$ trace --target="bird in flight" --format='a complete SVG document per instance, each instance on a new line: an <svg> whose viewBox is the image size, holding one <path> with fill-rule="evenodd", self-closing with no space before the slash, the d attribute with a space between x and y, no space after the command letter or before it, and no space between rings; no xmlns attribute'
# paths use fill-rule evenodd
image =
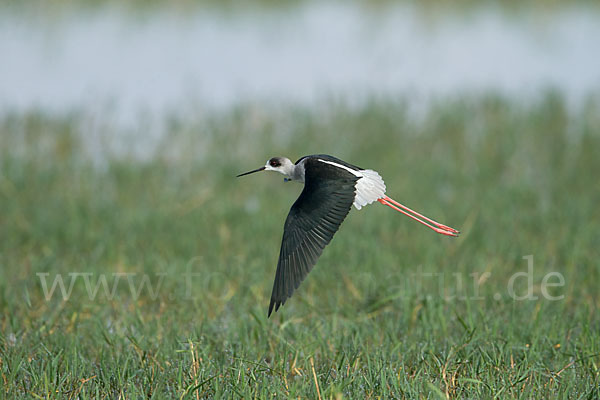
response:
<svg viewBox="0 0 600 400"><path fill-rule="evenodd" d="M455 237L459 234L458 230L439 223L412 210L389 197L385 194L386 186L379 173L373 170L361 168L329 155L320 154L301 157L295 164L285 157L274 157L268 160L265 165L257 169L237 175L239 177L262 171L275 171L285 175L285 181L295 181L304 183L304 188L290 210L285 222L282 242L268 313L269 318L273 310L277 311L294 292L316 263L326 245L330 242L353 205L357 210L376 201L404 214L441 234Z"/></svg>

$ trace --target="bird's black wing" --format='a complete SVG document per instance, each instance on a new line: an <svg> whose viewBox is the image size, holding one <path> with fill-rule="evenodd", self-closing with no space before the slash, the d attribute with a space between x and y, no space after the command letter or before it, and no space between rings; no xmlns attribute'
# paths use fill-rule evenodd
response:
<svg viewBox="0 0 600 400"><path fill-rule="evenodd" d="M355 184L358 178L348 172L336 167L314 160L307 160L305 164L305 187L296 201L291 208L286 220L279 258L268 314L270 316L274 308L278 310L292 294L316 263L324 248L330 241L349 212L355 197Z"/></svg>

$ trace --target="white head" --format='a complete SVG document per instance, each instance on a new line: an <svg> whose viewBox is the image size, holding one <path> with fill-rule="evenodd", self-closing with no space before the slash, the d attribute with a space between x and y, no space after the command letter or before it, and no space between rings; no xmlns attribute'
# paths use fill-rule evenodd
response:
<svg viewBox="0 0 600 400"><path fill-rule="evenodd" d="M280 173L290 178L292 177L295 169L295 165L288 158L284 157L273 157L266 162L265 166L265 170L270 171L275 171Z"/></svg>
<svg viewBox="0 0 600 400"><path fill-rule="evenodd" d="M295 175L295 166L288 158L284 157L272 157L266 162L265 166L259 168L245 173L243 173L237 176L238 177L261 171L275 171L281 173L289 179L294 179Z"/></svg>

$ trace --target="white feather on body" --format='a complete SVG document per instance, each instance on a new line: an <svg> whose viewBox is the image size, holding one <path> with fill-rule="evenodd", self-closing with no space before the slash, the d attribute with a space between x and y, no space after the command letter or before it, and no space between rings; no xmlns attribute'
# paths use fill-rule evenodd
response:
<svg viewBox="0 0 600 400"><path fill-rule="evenodd" d="M359 210L363 207L370 204L379 199L385 197L386 186L382 178L379 173L373 170L354 170L346 166L336 163L336 162L319 159L319 161L344 169L356 176L360 178L356 183L355 188L355 198L353 204L355 208Z"/></svg>
<svg viewBox="0 0 600 400"><path fill-rule="evenodd" d="M355 208L359 210L364 206L368 205L381 198L385 197L386 186L382 178L379 173L373 170L360 170L362 177L356 182L356 194L354 204Z"/></svg>

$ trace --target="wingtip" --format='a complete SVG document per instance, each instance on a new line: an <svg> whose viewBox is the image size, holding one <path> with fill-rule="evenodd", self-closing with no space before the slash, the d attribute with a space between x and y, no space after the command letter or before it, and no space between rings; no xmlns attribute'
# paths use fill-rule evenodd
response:
<svg viewBox="0 0 600 400"><path fill-rule="evenodd" d="M272 300L271 300L268 311L268 315L267 318L270 318L271 315L273 310L274 301Z"/></svg>
<svg viewBox="0 0 600 400"><path fill-rule="evenodd" d="M268 314L268 318L270 318L274 308L274 310L276 313L282 304L283 305L284 302L275 300L276 299L272 299L269 306Z"/></svg>

